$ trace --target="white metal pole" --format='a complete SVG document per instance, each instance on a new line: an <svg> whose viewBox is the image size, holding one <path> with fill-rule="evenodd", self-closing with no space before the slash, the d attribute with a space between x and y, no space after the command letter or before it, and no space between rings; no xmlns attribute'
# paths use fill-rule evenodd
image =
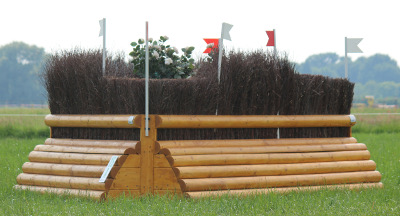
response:
<svg viewBox="0 0 400 216"><path fill-rule="evenodd" d="M280 139L280 128L277 128L277 139ZM278 117L279 115L279 110L277 113Z"/></svg>
<svg viewBox="0 0 400 216"><path fill-rule="evenodd" d="M348 79L348 64L347 49L347 37L345 37L345 78Z"/></svg>
<svg viewBox="0 0 400 216"><path fill-rule="evenodd" d="M107 19L103 18L103 52L102 67L102 71L103 75L105 75L106 57L106 20Z"/></svg>
<svg viewBox="0 0 400 216"><path fill-rule="evenodd" d="M277 56L276 45L276 29L273 29L274 35L274 55L275 59L277 57L276 54ZM280 128L277 128L277 139L280 139ZM278 110L277 115L279 115L279 111Z"/></svg>
<svg viewBox="0 0 400 216"><path fill-rule="evenodd" d="M221 33L221 38L219 40L219 44L218 48L219 52L218 65L218 84L220 83L221 69L222 60L223 48L223 39L222 34L224 33Z"/></svg>
<svg viewBox="0 0 400 216"><path fill-rule="evenodd" d="M146 50L145 57L145 136L149 136L149 58L148 39L148 21L146 21L146 41L145 52Z"/></svg>

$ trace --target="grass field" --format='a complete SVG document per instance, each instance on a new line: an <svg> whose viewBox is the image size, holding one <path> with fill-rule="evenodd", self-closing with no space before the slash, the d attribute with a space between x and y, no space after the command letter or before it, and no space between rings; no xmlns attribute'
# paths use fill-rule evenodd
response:
<svg viewBox="0 0 400 216"><path fill-rule="evenodd" d="M98 202L86 199L65 196L45 195L24 191L16 191L12 189L16 182L16 177L21 171L22 164L28 161L28 155L38 143L42 143L48 136L48 129L43 123L43 116L26 116L22 117L8 116L0 116L0 184L0 215L189 215L319 215L400 215L400 129L399 116L361 116L357 117L357 124L354 128L353 136L357 138L359 142L367 144L373 160L377 163L377 168L382 174L383 189L364 189L359 191L337 190L324 190L309 192L261 195L246 197L232 197L210 198L195 200L178 197L167 197L151 196L134 199L128 199L120 198L112 201ZM0 114L46 114L49 110L43 109L0 109ZM371 110L354 110L353 113L371 113ZM380 113L388 110L373 110Z"/></svg>

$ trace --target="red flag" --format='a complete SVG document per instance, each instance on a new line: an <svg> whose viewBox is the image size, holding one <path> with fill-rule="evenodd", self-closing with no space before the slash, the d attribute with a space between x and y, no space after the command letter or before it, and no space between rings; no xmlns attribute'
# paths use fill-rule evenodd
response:
<svg viewBox="0 0 400 216"><path fill-rule="evenodd" d="M275 45L274 32L275 31L266 31L267 34L269 39L267 45L265 46L273 46Z"/></svg>
<svg viewBox="0 0 400 216"><path fill-rule="evenodd" d="M219 39L217 38L218 39L213 39L207 38L209 39L204 38L204 41L208 44L209 44L213 43L213 47L212 48L208 48L202 53L209 53L213 50L218 48L219 43Z"/></svg>

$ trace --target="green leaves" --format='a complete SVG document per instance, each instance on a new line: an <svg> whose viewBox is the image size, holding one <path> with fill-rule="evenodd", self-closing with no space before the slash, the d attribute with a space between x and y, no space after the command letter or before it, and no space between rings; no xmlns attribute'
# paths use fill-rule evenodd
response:
<svg viewBox="0 0 400 216"><path fill-rule="evenodd" d="M178 56L178 50L170 45L165 43L169 38L166 36L160 36L160 39L157 41L155 40L150 43L149 47L150 57L149 61L150 67L150 78L155 78L159 79L164 78L176 79L187 78L192 74L194 67L194 59L190 58L194 48L193 46L187 47L182 49L183 54ZM129 54L132 58L131 62L134 64L134 69L133 73L137 76L142 78L144 77L145 59L145 48L144 39L140 39L136 42L132 42L131 45L134 49Z"/></svg>

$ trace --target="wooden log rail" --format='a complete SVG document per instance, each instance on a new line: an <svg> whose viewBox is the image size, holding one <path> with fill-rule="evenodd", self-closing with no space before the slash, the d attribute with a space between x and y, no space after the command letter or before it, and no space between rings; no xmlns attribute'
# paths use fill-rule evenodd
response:
<svg viewBox="0 0 400 216"><path fill-rule="evenodd" d="M279 128L314 127L350 127L356 124L354 115L266 115L222 115L218 116L212 115L152 115L155 119L156 123L155 128ZM50 127L79 127L112 128L140 128L143 115L47 115L44 122Z"/></svg>
<svg viewBox="0 0 400 216"><path fill-rule="evenodd" d="M152 115L155 120L155 128L281 128L326 127L350 127L356 124L354 115L282 115L278 116L274 115L224 115L222 116L208 115ZM50 127L76 127L99 128L141 128L141 121L144 115L47 115L45 118L46 125Z"/></svg>
<svg viewBox="0 0 400 216"><path fill-rule="evenodd" d="M156 119L156 127L159 128L287 128L310 127L350 127L356 124L355 117L352 115L278 115L280 116L274 115L234 115L236 116L228 115L223 116L207 115L198 116L200 115L189 116L185 115L159 115Z"/></svg>
<svg viewBox="0 0 400 216"><path fill-rule="evenodd" d="M271 186L269 182L274 178L273 186L277 186L283 180L291 182L290 177L274 177L270 175L284 171L281 175L308 174L307 182L316 181L312 173L320 173L319 183L332 179L329 184L340 182L332 172L347 170L352 171L364 171L366 176L372 178L377 178L378 174L372 171L375 167L375 163L369 160L370 155L364 144L358 144L356 140L351 137L351 127L356 123L354 115L227 115L222 116L208 115L150 115L149 123L150 131L149 136L145 136L145 120L144 115L47 115L44 122L51 128L56 127L101 128L140 128L140 141L56 139L51 136L46 141L45 145L38 145L29 157L32 162L25 165L23 170L29 170L30 174L21 175L20 181L30 185L41 181L41 176L34 175L48 169L41 164L45 162L58 163L64 162L69 165L62 164L55 166L49 174L59 174L53 180L58 184L79 190L84 189L89 185L93 190L103 190L104 185L93 182L85 182L84 176L100 176L103 169L97 168L88 173L87 168L107 164L112 154L140 154L140 194L154 193L157 186L155 176L155 155L159 153L166 155L169 163L174 169L175 174L180 178L186 178L180 182L183 191L197 191L210 189L209 184L213 185L213 189L220 189L227 185L232 189L244 187L249 188L256 185ZM339 127L349 128L348 137L336 138L319 138L244 140L185 140L157 141L157 129L182 128L202 129L207 128L310 128ZM241 176L247 172L246 176L253 176L256 172L258 177L251 177L253 182L248 183L245 177L238 179L240 184L230 183L229 177ZM219 177L217 181L209 179L211 183L202 185L195 179L201 177ZM228 175L223 172L231 165L237 165L236 170L230 171ZM119 166L123 163L126 157L120 157L117 162ZM62 177L74 174L74 182L70 182L70 178ZM74 152L83 152L88 153L84 158ZM347 175L339 176L346 179L352 177ZM43 183L38 186L53 186ZM304 172L304 167L308 168L310 172ZM304 178L300 175L297 178Z"/></svg>
<svg viewBox="0 0 400 216"><path fill-rule="evenodd" d="M47 115L45 118L45 124L50 127L77 127L98 128L141 128L141 121L142 115Z"/></svg>

